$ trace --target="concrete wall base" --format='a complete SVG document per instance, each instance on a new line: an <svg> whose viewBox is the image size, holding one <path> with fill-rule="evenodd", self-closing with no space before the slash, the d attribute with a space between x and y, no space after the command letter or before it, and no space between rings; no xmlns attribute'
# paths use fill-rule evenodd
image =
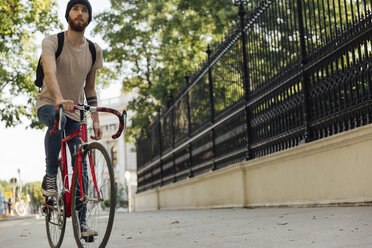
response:
<svg viewBox="0 0 372 248"><path fill-rule="evenodd" d="M363 204L370 204L372 200L372 124L363 127L306 144L261 158L232 165L225 168L151 190L134 195L135 210L148 210L190 208L243 207L320 206L350 204L358 205Z"/></svg>

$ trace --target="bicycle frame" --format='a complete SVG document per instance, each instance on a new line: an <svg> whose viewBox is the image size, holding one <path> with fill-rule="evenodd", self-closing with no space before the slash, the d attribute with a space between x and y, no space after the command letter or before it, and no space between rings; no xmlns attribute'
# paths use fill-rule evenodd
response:
<svg viewBox="0 0 372 248"><path fill-rule="evenodd" d="M62 191L64 191L64 202L66 214L66 218L71 216L71 191L72 183L74 182L76 169L80 170L79 171L79 181L80 187L81 197L84 198L82 186L82 162L81 155L82 140L85 144L87 141L87 137L86 133L87 133L86 123L82 122L80 125L79 129L68 136L62 139L61 154L61 158L58 159L58 164L62 164L62 171L63 187ZM68 165L67 160L67 142L78 136L80 141L79 143L78 154L76 158L75 166L74 167L71 185L69 183ZM57 210L51 206L49 206L46 201L46 206L51 209ZM90 168L94 171L94 166ZM95 188L97 188L95 179Z"/></svg>
<svg viewBox="0 0 372 248"><path fill-rule="evenodd" d="M65 205L66 217L71 217L71 190L72 184L75 179L75 172L77 168L79 170L78 174L79 178L80 190L82 199L84 199L82 184L82 156L81 152L82 146L82 142L87 143L87 137L86 133L87 131L85 123L81 123L79 129L68 136L62 139L61 156L59 162L62 163L62 175L64 187L63 189L65 198ZM76 137L78 136L80 141L78 151L78 155L77 155L75 164L72 178L71 185L69 185L68 165L67 160L67 142ZM95 167L91 167L92 175ZM96 190L97 189L96 180L94 181ZM93 178L95 179L95 174ZM73 163L73 161L70 162Z"/></svg>

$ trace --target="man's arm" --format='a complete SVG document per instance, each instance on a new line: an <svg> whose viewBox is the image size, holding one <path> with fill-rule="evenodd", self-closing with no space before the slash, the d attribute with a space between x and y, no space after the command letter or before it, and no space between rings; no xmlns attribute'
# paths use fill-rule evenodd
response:
<svg viewBox="0 0 372 248"><path fill-rule="evenodd" d="M71 100L65 100L62 95L59 87L56 75L56 64L55 57L51 55L47 54L46 54L41 57L44 74L44 81L50 94L55 102L56 106L62 104L65 111L73 111L74 102Z"/></svg>
<svg viewBox="0 0 372 248"><path fill-rule="evenodd" d="M93 106L97 106L97 96L95 88L96 72L96 70L91 70L87 76L86 80L86 84L84 89L87 100L89 105ZM93 112L92 114L93 124L94 136L91 136L92 139L97 140L101 139L102 137L102 131L100 127L99 117L98 112Z"/></svg>

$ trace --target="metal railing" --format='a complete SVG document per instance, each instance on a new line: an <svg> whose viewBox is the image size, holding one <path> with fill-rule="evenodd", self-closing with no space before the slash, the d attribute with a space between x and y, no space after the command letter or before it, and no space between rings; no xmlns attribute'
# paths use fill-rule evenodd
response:
<svg viewBox="0 0 372 248"><path fill-rule="evenodd" d="M241 23L230 30L225 40L208 51L208 59L199 71L186 80L185 86L171 106L152 123L137 144L137 157L138 191L143 191L220 168L249 159L260 157L368 124L372 122L372 108L371 62L372 48L371 1L360 0L261 0L249 9L240 7Z"/></svg>

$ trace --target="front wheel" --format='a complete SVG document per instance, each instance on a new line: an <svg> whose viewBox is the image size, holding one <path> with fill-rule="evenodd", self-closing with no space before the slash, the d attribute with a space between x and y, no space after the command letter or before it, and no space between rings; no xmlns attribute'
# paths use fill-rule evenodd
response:
<svg viewBox="0 0 372 248"><path fill-rule="evenodd" d="M46 224L47 236L49 244L51 248L58 248L61 246L64 236L66 224L66 215L64 201L64 195L63 188L64 188L62 176L62 168L60 163L56 180L57 184L57 197L47 197L46 200L45 212L46 216L45 220Z"/></svg>
<svg viewBox="0 0 372 248"><path fill-rule="evenodd" d="M99 143L95 142L88 145L82 152L82 187L84 194L84 198L81 197L79 179L79 170L75 169L74 179L72 189L72 216L74 235L78 247L98 247L102 248L106 246L111 233L115 212L116 198L114 176L111 160L105 148ZM82 224L86 225L95 232L89 236L82 234L81 229Z"/></svg>

